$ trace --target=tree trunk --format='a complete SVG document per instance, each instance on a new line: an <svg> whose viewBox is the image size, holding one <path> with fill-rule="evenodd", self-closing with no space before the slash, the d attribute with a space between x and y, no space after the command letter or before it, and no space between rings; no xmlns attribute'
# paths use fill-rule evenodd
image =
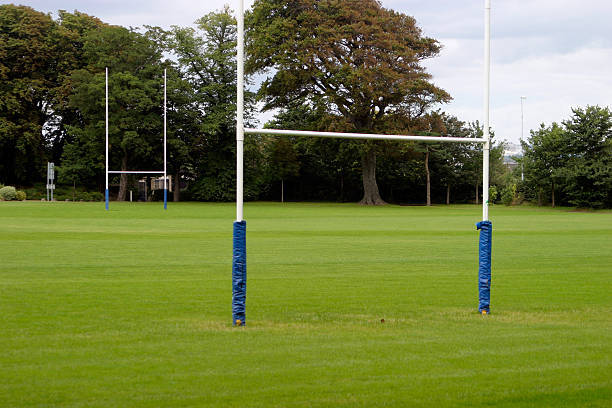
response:
<svg viewBox="0 0 612 408"><path fill-rule="evenodd" d="M429 152L428 148L427 148L425 156L425 160L426 180L426 204L427 206L431 206L431 200L430 181L429 160Z"/></svg>
<svg viewBox="0 0 612 408"><path fill-rule="evenodd" d="M174 186L173 193L173 201L175 202L179 202L180 200L180 172L178 169L175 174Z"/></svg>
<svg viewBox="0 0 612 408"><path fill-rule="evenodd" d="M284 203L284 181L285 180L281 179L281 202Z"/></svg>
<svg viewBox="0 0 612 408"><path fill-rule="evenodd" d="M538 206L542 206L542 189L540 188L538 188L537 198L538 202Z"/></svg>
<svg viewBox="0 0 612 408"><path fill-rule="evenodd" d="M126 196L127 188L128 175L125 173L121 173L120 178L120 185L119 192L117 197L117 201L125 201ZM127 168L127 154L124 154L124 155L121 162L121 170L126 172Z"/></svg>
<svg viewBox="0 0 612 408"><path fill-rule="evenodd" d="M446 201L446 205L450 205L450 183L447 183L447 188Z"/></svg>
<svg viewBox="0 0 612 408"><path fill-rule="evenodd" d="M344 202L344 179L343 172L341 172L340 175L340 202Z"/></svg>
<svg viewBox="0 0 612 408"><path fill-rule="evenodd" d="M362 178L364 190L364 195L359 204L364 205L384 205L387 203L381 199L376 180L376 153L373 147L362 154Z"/></svg>
<svg viewBox="0 0 612 408"><path fill-rule="evenodd" d="M476 196L475 202L477 206L479 203L479 183L477 182L475 186L475 198Z"/></svg>
<svg viewBox="0 0 612 408"><path fill-rule="evenodd" d="M554 209L555 205L555 186L553 181L552 183L552 206Z"/></svg>

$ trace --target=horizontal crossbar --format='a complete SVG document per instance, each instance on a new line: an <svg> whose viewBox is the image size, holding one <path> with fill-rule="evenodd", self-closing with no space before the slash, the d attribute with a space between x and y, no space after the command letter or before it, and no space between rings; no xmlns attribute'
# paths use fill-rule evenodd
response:
<svg viewBox="0 0 612 408"><path fill-rule="evenodd" d="M360 139L394 140L405 141L413 140L413 141L436 142L474 143L484 143L487 141L483 138L473 138L424 136L408 135L392 135L372 134L352 133L330 132L306 131L267 129L260 129L244 128L245 134L263 134L289 136L303 136L316 137L337 138Z"/></svg>
<svg viewBox="0 0 612 408"><path fill-rule="evenodd" d="M166 172L162 171L108 171L108 173L119 174L163 174Z"/></svg>

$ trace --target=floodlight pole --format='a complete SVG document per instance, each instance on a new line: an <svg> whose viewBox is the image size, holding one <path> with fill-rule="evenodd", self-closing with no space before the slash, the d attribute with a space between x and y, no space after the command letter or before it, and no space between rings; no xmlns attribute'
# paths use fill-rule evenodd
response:
<svg viewBox="0 0 612 408"><path fill-rule="evenodd" d="M108 163L109 149L108 122L109 122L108 105L108 66L105 69L105 208L108 212L109 208L109 178L108 173L109 167Z"/></svg>
<svg viewBox="0 0 612 408"><path fill-rule="evenodd" d="M164 172L163 176L164 178L164 209L167 210L167 190L168 192L167 183L167 148L166 144L167 134L167 69L164 69L164 109L163 113L164 125Z"/></svg>
<svg viewBox="0 0 612 408"><path fill-rule="evenodd" d="M521 136L520 140L521 144L521 150L522 154L521 161L521 181L524 181L524 157L523 140L524 122L524 118L523 103L526 98L526 96L522 96L520 97L521 103Z"/></svg>

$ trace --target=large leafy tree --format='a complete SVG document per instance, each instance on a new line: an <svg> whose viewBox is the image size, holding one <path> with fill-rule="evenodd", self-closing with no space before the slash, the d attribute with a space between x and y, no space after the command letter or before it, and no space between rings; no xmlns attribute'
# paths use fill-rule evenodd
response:
<svg viewBox="0 0 612 408"><path fill-rule="evenodd" d="M524 173L526 185L534 190L538 200L538 204L541 205L543 201L543 190L550 188L550 195L553 208L556 204L556 188L562 180L561 174L569 156L567 148L567 138L564 129L555 122L551 126L547 127L543 124L536 130L531 132L530 137L527 142L522 143L524 153L523 162L525 169Z"/></svg>
<svg viewBox="0 0 612 408"><path fill-rule="evenodd" d="M362 132L406 132L418 130L422 123L418 120L423 117L432 105L450 100L450 95L430 82L431 78L420 63L439 54L440 46L436 40L423 36L414 18L382 7L378 0L257 0L247 17L248 37L248 55L247 72L253 73L272 72L262 84L259 93L265 109L283 108L296 99L314 106L325 106L331 121L327 121L327 129ZM383 204L376 180L376 143L364 142L360 144L364 194L361 204Z"/></svg>
<svg viewBox="0 0 612 408"><path fill-rule="evenodd" d="M89 63L84 56L84 46L90 32L106 25L97 18L78 11L72 13L62 10L58 11L57 29L54 36L54 41L57 47L57 56L54 70L57 76L57 86L50 90L52 107L51 111L52 115L47 122L44 131L45 141L50 150L50 156L53 161L59 162L66 143L71 141L66 127L79 122L79 110L69 104L72 91L71 74L75 70L84 68ZM63 177L64 169L62 168L59 175ZM74 180L74 177L65 177L70 178Z"/></svg>
<svg viewBox="0 0 612 408"><path fill-rule="evenodd" d="M179 137L190 146L190 161L183 164L192 168L193 183L190 189L194 198L204 200L230 200L234 198L235 184L235 126L236 104L236 39L237 23L228 6L221 10L210 13L195 21L195 27L173 27L165 36L165 43L168 51L174 54L181 79L188 87L184 96L189 98L189 104L184 105L192 114L191 121L194 130ZM245 147L245 160L247 181L252 179L255 173L252 168L258 154L252 138L248 138ZM247 183L246 197L253 197L252 183ZM251 111L251 94L247 92L247 116Z"/></svg>
<svg viewBox="0 0 612 408"><path fill-rule="evenodd" d="M60 157L66 135L66 126L75 118L74 110L68 108L69 87L66 80L72 70L83 67L82 49L85 36L91 30L102 25L98 19L79 12L70 13L60 10L58 21L53 21L50 16L24 6L2 5L0 9L0 88L2 96L0 100L0 178L7 182L25 184L43 179L44 160L50 159L57 162Z"/></svg>
<svg viewBox="0 0 612 408"><path fill-rule="evenodd" d="M43 135L43 127L51 113L50 98L50 89L56 85L57 74L54 69L54 62L57 58L56 45L53 40L56 27L50 16L24 6L9 5L0 5L0 179L6 183L26 183L41 176L46 156Z"/></svg>
<svg viewBox="0 0 612 408"><path fill-rule="evenodd" d="M105 67L109 67L109 144L110 166L123 170L129 170L142 166L149 168L153 166L161 167L162 132L163 70L161 63L161 49L152 41L143 35L122 27L112 26L100 28L90 33L84 45L84 57L88 63L87 67L73 72L70 79L71 87L70 106L78 110L80 121L67 129L74 139L66 148L64 159L67 165L77 168L86 168L100 177L104 168L105 78ZM128 180L127 175L121 174L117 200L125 200Z"/></svg>
<svg viewBox="0 0 612 408"><path fill-rule="evenodd" d="M582 207L596 207L612 206L612 114L608 108L602 108L598 106L589 106L584 109L578 108L572 109L573 115L569 120L563 122L567 132L567 148L569 154L564 173L566 182L565 189L571 204Z"/></svg>

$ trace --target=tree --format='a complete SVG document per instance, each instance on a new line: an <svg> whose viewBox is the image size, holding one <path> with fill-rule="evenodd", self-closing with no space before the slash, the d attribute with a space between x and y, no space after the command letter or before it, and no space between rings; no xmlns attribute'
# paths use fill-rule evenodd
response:
<svg viewBox="0 0 612 408"><path fill-rule="evenodd" d="M313 106L325 106L330 118L328 129L368 133L405 132L418 130L418 121L432 105L450 100L449 94L429 82L430 76L420 64L423 60L438 55L440 47L436 40L423 36L414 18L383 8L378 0L257 0L247 17L248 49L247 73L275 72L262 83L258 96L266 109L282 108L294 100L301 100ZM371 142L360 142L364 194L361 204L383 204L376 180L376 154L379 144Z"/></svg>
<svg viewBox="0 0 612 408"><path fill-rule="evenodd" d="M237 24L228 6L221 10L209 13L196 21L196 28L173 26L165 40L166 49L175 56L180 77L188 86L185 90L185 98L188 93L189 105L185 107L191 111L192 130L177 136L189 146L190 165L192 169L194 181L191 191L193 197L202 200L230 200L234 198L235 186L235 126L236 104L236 38ZM245 143L245 175L247 179L245 197L253 197L253 179L257 171L248 167L257 162L260 153L250 137ZM252 93L245 92L247 120L252 110Z"/></svg>
<svg viewBox="0 0 612 408"><path fill-rule="evenodd" d="M271 180L281 180L281 202L284 202L284 190L285 180L299 176L300 163L298 159L297 154L289 140L281 137L274 140L271 147L270 164Z"/></svg>
<svg viewBox="0 0 612 408"><path fill-rule="evenodd" d="M83 48L84 57L88 63L86 68L73 71L70 80L73 90L70 97L70 107L78 110L80 122L67 128L74 139L66 148L64 159L69 166L94 168L100 178L104 164L105 82L105 67L109 67L109 166L123 170L127 170L145 166L161 166L162 140L163 70L161 66L161 51L156 44L137 32L120 27L100 27L88 35ZM127 193L127 174L121 174L117 200L124 201Z"/></svg>
<svg viewBox="0 0 612 408"><path fill-rule="evenodd" d="M568 158L567 145L567 139L564 129L555 122L549 128L542 124L539 129L531 132L531 135L527 142L522 142L524 154L523 160L525 177L525 183L535 189L538 200L538 205L542 205L542 190L545 186L550 188L552 206L555 207L556 203L556 187L562 179L560 176L563 168Z"/></svg>
<svg viewBox="0 0 612 408"><path fill-rule="evenodd" d="M44 162L46 157L43 129L50 115L50 89L56 85L57 74L54 70L54 62L57 58L56 46L53 40L53 33L57 28L50 16L27 7L10 5L0 5L0 95L0 172L0 178L3 182L13 184L27 183L43 177Z"/></svg>
<svg viewBox="0 0 612 408"><path fill-rule="evenodd" d="M567 132L567 145L569 156L563 173L566 182L565 191L571 204L581 207L599 207L612 206L612 114L608 108L602 108L598 106L588 106L584 109L578 108L572 109L573 115L569 120L563 122Z"/></svg>
<svg viewBox="0 0 612 408"><path fill-rule="evenodd" d="M78 12L70 13L60 10L58 21L53 21L50 16L24 6L2 5L0 9L0 88L2 95L0 102L0 177L6 181L25 184L42 179L46 160L59 161L66 135L66 125L71 123L75 118L74 110L67 108L70 87L67 81L71 71L83 67L82 48L86 33L104 24L97 19Z"/></svg>

